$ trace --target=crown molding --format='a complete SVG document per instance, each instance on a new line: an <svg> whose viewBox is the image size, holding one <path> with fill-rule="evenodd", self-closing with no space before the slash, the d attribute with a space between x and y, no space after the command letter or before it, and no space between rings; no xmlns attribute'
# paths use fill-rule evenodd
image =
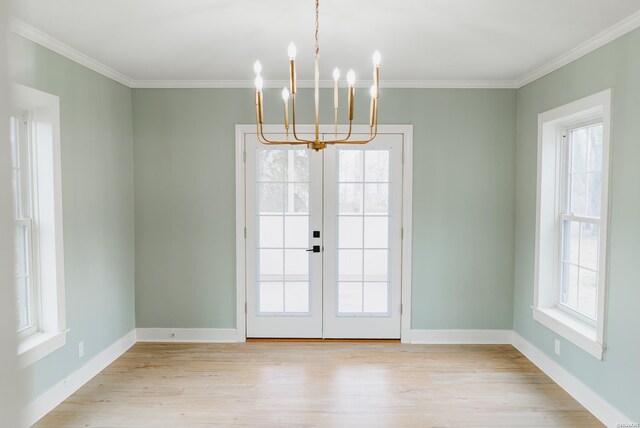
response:
<svg viewBox="0 0 640 428"><path fill-rule="evenodd" d="M588 40L560 56L538 68L526 74L515 82L518 88L522 87L554 71L605 45L627 33L640 27L640 11L638 11Z"/></svg>
<svg viewBox="0 0 640 428"><path fill-rule="evenodd" d="M424 88L445 88L449 89L458 88L508 88L513 89L517 88L515 81L485 81L441 80L384 80L379 83L382 88L405 88L409 89ZM132 88L164 88L168 89L183 88L255 88L253 80L137 80L133 82ZM264 88L279 88L286 87L290 84L288 80L268 80L264 82ZM297 88L313 88L315 83L311 80L297 80ZM334 88L334 80L321 80L319 83L320 88ZM360 88L369 88L374 82L370 80L356 81L356 86Z"/></svg>
<svg viewBox="0 0 640 428"><path fill-rule="evenodd" d="M480 80L385 80L381 81L381 87L399 89L435 89L439 88L446 89L518 89L570 63L625 34L640 27L640 10L569 51L547 63L527 73L519 79L490 81ZM10 30L15 33L56 52L90 69L131 88L195 88L229 88L254 88L253 80L139 80L133 79L103 64L65 44L45 33L19 20L11 19ZM288 80L265 81L265 88L279 88L288 86ZM299 88L313 88L313 80L301 80L297 82ZM323 80L319 82L321 88L333 88L333 80ZM355 86L365 88L371 85L372 81L361 81Z"/></svg>
<svg viewBox="0 0 640 428"><path fill-rule="evenodd" d="M134 85L134 80L123 74L101 63L79 51L67 45L45 33L17 19L12 19L9 26L10 31L16 34L26 38L51 50L71 60L92 70L124 85L130 87Z"/></svg>

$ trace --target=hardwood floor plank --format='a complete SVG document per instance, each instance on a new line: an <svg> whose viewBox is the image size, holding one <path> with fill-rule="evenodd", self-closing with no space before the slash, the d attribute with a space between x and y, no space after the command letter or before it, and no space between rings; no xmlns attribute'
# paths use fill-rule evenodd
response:
<svg viewBox="0 0 640 428"><path fill-rule="evenodd" d="M39 422L36 427L203 427L207 426L298 427L456 427L469 426L492 427L601 427L601 423L514 348L508 345L408 345L391 342L382 343L257 341L239 344L174 344L138 343Z"/></svg>

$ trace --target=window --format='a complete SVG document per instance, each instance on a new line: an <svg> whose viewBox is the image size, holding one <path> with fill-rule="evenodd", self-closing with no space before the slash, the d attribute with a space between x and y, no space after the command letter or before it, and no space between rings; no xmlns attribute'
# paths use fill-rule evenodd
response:
<svg viewBox="0 0 640 428"><path fill-rule="evenodd" d="M21 366L29 365L64 345L66 341L66 325L64 307L64 275L59 127L59 99L55 96L16 84L13 89L14 110L10 117L10 138L13 174L16 264L15 269L19 346L18 353Z"/></svg>
<svg viewBox="0 0 640 428"><path fill-rule="evenodd" d="M609 90L539 115L538 176L537 224L536 233L536 271L533 315L536 320L598 358L602 358L603 344L606 275L608 199L608 167L611 94Z"/></svg>
<svg viewBox="0 0 640 428"><path fill-rule="evenodd" d="M21 339L37 332L39 323L36 304L38 298L37 285L33 271L33 224L31 212L32 200L31 202L32 188L31 149L29 130L29 113L25 111L16 111L10 118L10 137L13 187L14 191L15 242L15 274L17 305L17 317L18 333Z"/></svg>

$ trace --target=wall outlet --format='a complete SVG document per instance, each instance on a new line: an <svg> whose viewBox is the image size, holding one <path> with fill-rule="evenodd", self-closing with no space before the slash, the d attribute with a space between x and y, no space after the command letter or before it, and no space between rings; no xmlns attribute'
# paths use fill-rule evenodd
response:
<svg viewBox="0 0 640 428"><path fill-rule="evenodd" d="M78 345L78 352L79 358L83 358L84 354L84 343L82 340Z"/></svg>
<svg viewBox="0 0 640 428"><path fill-rule="evenodd" d="M558 355L560 355L560 341L557 339L555 339L555 353Z"/></svg>

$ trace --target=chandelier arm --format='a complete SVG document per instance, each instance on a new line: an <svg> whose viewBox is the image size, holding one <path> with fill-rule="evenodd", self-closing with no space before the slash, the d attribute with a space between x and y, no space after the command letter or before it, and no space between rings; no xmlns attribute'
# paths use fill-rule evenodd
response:
<svg viewBox="0 0 640 428"><path fill-rule="evenodd" d="M348 141L352 134L352 120L350 120L349 125L348 133L347 133L346 137L345 137L341 139L337 139L333 140L325 141L326 144L338 144L343 143Z"/></svg>
<svg viewBox="0 0 640 428"><path fill-rule="evenodd" d="M269 140L269 139L265 137L262 124L261 123L258 127L258 138L261 143L267 145L274 145L289 144L293 145L300 144L305 144L305 145L309 142L305 141L301 141L279 140Z"/></svg>
<svg viewBox="0 0 640 428"><path fill-rule="evenodd" d="M296 140L302 143L314 143L315 141L310 140L302 139L297 136L296 126L295 99L295 94L292 94L291 98L292 102L292 125L293 135L295 139Z"/></svg>

